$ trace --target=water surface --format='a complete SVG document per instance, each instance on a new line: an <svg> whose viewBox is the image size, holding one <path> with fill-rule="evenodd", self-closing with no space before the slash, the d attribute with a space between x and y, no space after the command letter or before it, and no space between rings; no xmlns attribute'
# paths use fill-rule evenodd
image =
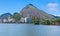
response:
<svg viewBox="0 0 60 36"><path fill-rule="evenodd" d="M26 24L0 24L0 36L60 36L60 26L54 26L50 25L52 26L44 25L38 25Z"/></svg>

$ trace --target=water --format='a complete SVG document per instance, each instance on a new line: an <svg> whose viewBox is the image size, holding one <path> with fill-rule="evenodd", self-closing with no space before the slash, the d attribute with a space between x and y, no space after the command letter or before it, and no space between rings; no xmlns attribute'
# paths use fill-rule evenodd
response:
<svg viewBox="0 0 60 36"><path fill-rule="evenodd" d="M50 25L52 26L42 25L37 25L35 26L34 27L34 33L35 35L33 36L60 36L60 26L54 26Z"/></svg>
<svg viewBox="0 0 60 36"><path fill-rule="evenodd" d="M32 34L32 29L33 27L32 26L34 25L22 24L0 24L0 36L31 36Z"/></svg>
<svg viewBox="0 0 60 36"><path fill-rule="evenodd" d="M26 24L0 24L0 36L60 36L60 26L52 26L42 25L38 25Z"/></svg>

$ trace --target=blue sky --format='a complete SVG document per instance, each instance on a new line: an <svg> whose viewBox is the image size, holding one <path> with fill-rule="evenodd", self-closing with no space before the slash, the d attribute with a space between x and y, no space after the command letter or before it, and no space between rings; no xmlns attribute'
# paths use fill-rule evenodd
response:
<svg viewBox="0 0 60 36"><path fill-rule="evenodd" d="M19 12L28 4L33 4L35 6L39 9L43 10L48 13L53 15L60 16L60 9L59 11L60 7L59 8L60 4L60 0L0 0L0 15L5 13L9 13L8 12L13 14L15 12Z"/></svg>

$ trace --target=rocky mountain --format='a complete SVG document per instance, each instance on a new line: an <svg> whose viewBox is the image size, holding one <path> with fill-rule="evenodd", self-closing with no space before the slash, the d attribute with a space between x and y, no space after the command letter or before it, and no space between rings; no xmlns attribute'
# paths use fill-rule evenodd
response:
<svg viewBox="0 0 60 36"><path fill-rule="evenodd" d="M31 4L29 4L23 8L20 13L21 13L22 16L25 17L29 15L30 17L33 16L34 16L41 19L42 20L48 19L51 20L56 18L42 10L38 9L38 8Z"/></svg>

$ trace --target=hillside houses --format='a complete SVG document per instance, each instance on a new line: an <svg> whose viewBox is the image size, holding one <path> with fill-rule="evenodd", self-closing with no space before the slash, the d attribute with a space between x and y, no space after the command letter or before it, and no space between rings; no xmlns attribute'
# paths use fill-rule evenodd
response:
<svg viewBox="0 0 60 36"><path fill-rule="evenodd" d="M15 17L14 19L10 13L7 13L0 16L0 23L16 23L18 21L16 21ZM30 23L31 22L30 17L26 16L28 17L21 17L19 21L18 22L21 23ZM18 17L19 17L19 16L18 15Z"/></svg>
<svg viewBox="0 0 60 36"><path fill-rule="evenodd" d="M5 23L8 22L6 23L10 22L14 22L14 19L13 19L11 14L9 13L4 13L6 14L2 14L0 17L0 23Z"/></svg>
<svg viewBox="0 0 60 36"><path fill-rule="evenodd" d="M0 18L0 23L4 23L15 22L15 19L11 18L12 17L9 17L5 18Z"/></svg>
<svg viewBox="0 0 60 36"><path fill-rule="evenodd" d="M0 19L0 23L15 23L15 19L8 17L10 18L6 18ZM22 16L19 22L22 23L30 23L30 21L31 23L30 18L25 17L24 19Z"/></svg>

